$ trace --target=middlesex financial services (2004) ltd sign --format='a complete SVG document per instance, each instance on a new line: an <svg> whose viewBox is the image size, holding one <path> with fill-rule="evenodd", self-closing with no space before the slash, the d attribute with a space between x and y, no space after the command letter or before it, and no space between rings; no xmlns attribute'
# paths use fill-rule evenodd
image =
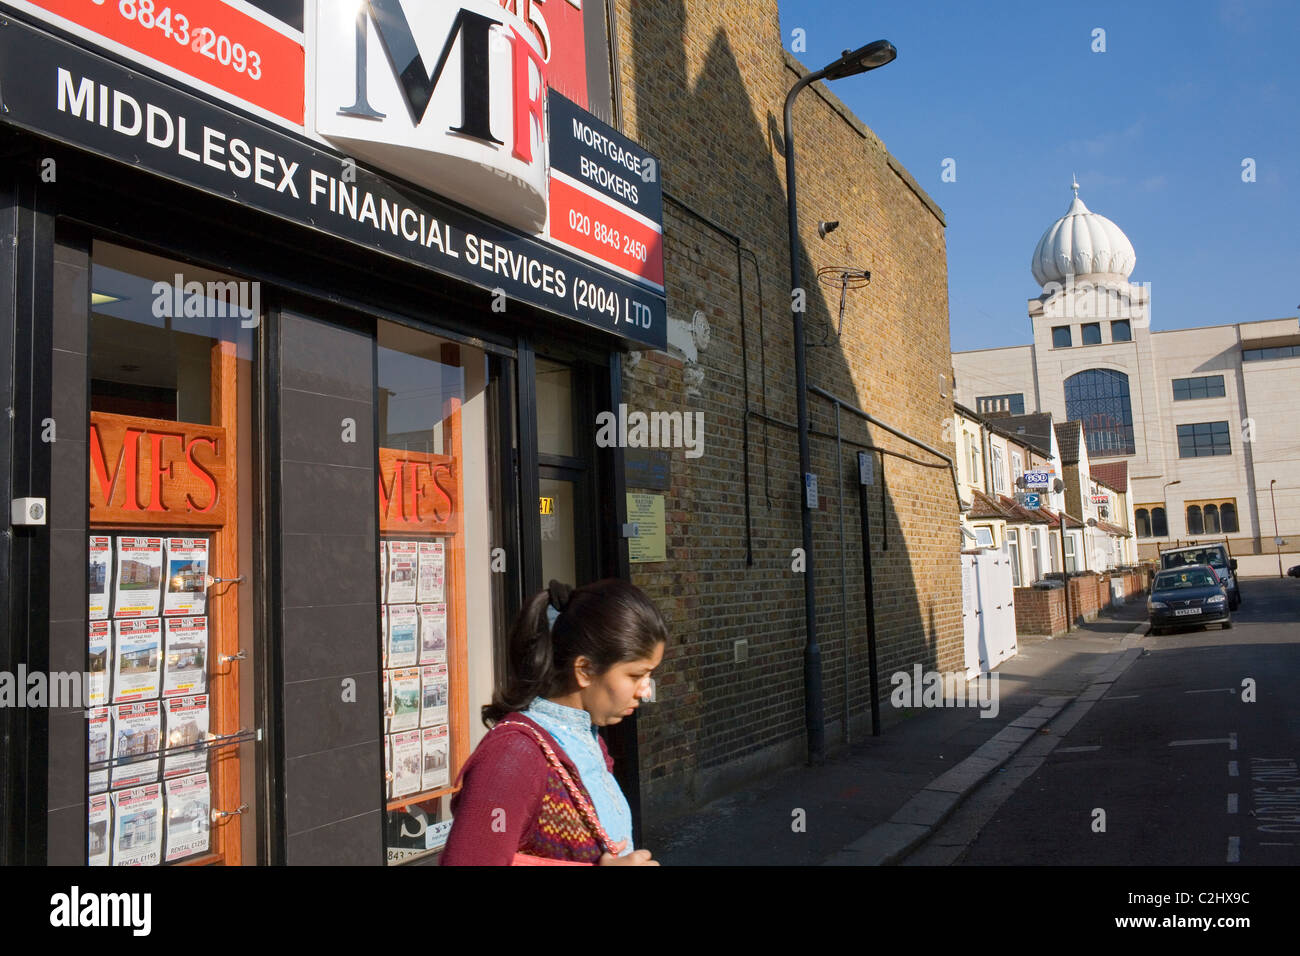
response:
<svg viewBox="0 0 1300 956"><path fill-rule="evenodd" d="M538 239L501 229L366 171L267 126L260 126L11 20L0 32L0 76L9 122L462 278L654 347L665 347L664 302L658 291L586 266ZM534 234L539 216L545 217L547 169L542 102L544 75L536 40L524 22L487 0L435 5L446 14L441 22L405 16L404 11L419 5L391 0L322 0L308 24L308 84L321 78L327 45L315 34L325 10L351 12L335 26L338 62L330 73L337 85L340 144L354 156L416 178L420 165L442 170L443 179L421 184ZM273 68L221 33L221 56L263 73ZM70 31L125 56L120 47L82 29ZM178 11L217 0L181 0L170 9L173 28ZM319 96L305 118L309 125L325 111ZM323 144L328 141L306 125L293 131ZM149 67L176 79L177 70L149 60ZM158 32L157 6L150 26L132 24L137 30ZM253 44L256 32L228 30ZM251 105L234 95L223 97L248 110ZM0 4L31 8L34 4L0 0ZM120 0L139 15L138 0ZM497 208L488 207L505 194L512 197ZM473 158L495 157L495 167ZM294 129L281 115L275 125ZM252 110L269 119L267 108Z"/></svg>

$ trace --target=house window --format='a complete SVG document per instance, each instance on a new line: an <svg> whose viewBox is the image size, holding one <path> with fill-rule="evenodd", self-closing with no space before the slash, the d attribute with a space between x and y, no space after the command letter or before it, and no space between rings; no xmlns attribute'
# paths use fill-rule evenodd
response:
<svg viewBox="0 0 1300 956"><path fill-rule="evenodd" d="M1018 482L1023 473L1023 458L1018 452L1012 452L1013 482Z"/></svg>
<svg viewBox="0 0 1300 956"><path fill-rule="evenodd" d="M1006 492L1006 485L1004 471L1004 462L1002 450L996 446L991 446L993 478L993 487L995 492L1000 494Z"/></svg>
<svg viewBox="0 0 1300 956"><path fill-rule="evenodd" d="M1121 320L1111 322L1111 342L1127 342L1132 340L1131 328L1129 320Z"/></svg>
<svg viewBox="0 0 1300 956"><path fill-rule="evenodd" d="M1049 572L1056 570L1059 566L1057 536L1049 531L1048 537L1049 545L1050 559L1048 568Z"/></svg>
<svg viewBox="0 0 1300 956"><path fill-rule="evenodd" d="M1068 573L1073 573L1077 570L1076 565L1076 557L1075 540L1073 534L1067 534L1065 538L1065 568Z"/></svg>
<svg viewBox="0 0 1300 956"><path fill-rule="evenodd" d="M1243 361L1255 361L1295 357L1300 357L1300 345L1290 345L1286 346L1254 349L1244 349L1242 355Z"/></svg>
<svg viewBox="0 0 1300 956"><path fill-rule="evenodd" d="M1053 348L1068 348L1072 346L1072 339L1071 328L1068 326L1061 326L1052 328Z"/></svg>
<svg viewBox="0 0 1300 956"><path fill-rule="evenodd" d="M968 465L969 469L968 474L968 482L972 485L983 487L980 475L979 458L974 438L969 432L965 432L965 437Z"/></svg>
<svg viewBox="0 0 1300 956"><path fill-rule="evenodd" d="M1068 377L1064 383L1067 420L1078 420L1082 422L1089 454L1098 457L1134 454L1133 422L1128 377L1125 373L1107 369L1089 369Z"/></svg>
<svg viewBox="0 0 1300 956"><path fill-rule="evenodd" d="M1173 397L1175 401L1191 400L1225 396L1224 376L1220 375L1173 379Z"/></svg>
<svg viewBox="0 0 1300 956"><path fill-rule="evenodd" d="M1089 323L1081 325L1082 341L1082 345L1090 345L1101 344L1100 323Z"/></svg>
<svg viewBox="0 0 1300 956"><path fill-rule="evenodd" d="M1021 577L1019 534L1017 530L1007 529L1006 534L1007 547L1010 559L1013 587L1022 587Z"/></svg>
<svg viewBox="0 0 1300 956"><path fill-rule="evenodd" d="M991 548L995 547L994 539L991 527L987 526L977 526L975 529L977 547L986 548Z"/></svg>
<svg viewBox="0 0 1300 956"><path fill-rule="evenodd" d="M1177 425L1179 456L1183 458L1224 455L1231 455L1231 444L1227 421Z"/></svg>
<svg viewBox="0 0 1300 956"><path fill-rule="evenodd" d="M1021 415L1025 413L1024 393L1009 393L1000 395L980 396L976 398L976 410L982 413L1002 411L1007 411L1015 415Z"/></svg>
<svg viewBox="0 0 1300 956"><path fill-rule="evenodd" d="M1033 577L1035 581L1042 577L1040 551L1039 535L1037 529L1031 529L1029 532L1031 551L1031 558L1033 570Z"/></svg>

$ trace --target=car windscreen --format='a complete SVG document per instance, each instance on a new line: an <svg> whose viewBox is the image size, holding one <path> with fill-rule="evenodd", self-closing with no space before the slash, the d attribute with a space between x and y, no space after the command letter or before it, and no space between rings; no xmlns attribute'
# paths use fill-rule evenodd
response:
<svg viewBox="0 0 1300 956"><path fill-rule="evenodd" d="M1159 574L1156 578L1153 586L1153 590L1167 590L1213 586L1217 585L1217 581L1210 572L1200 569L1191 569L1183 571L1167 572Z"/></svg>
<svg viewBox="0 0 1300 956"><path fill-rule="evenodd" d="M1181 565L1205 564L1220 568L1226 568L1227 564L1220 549L1215 548L1198 551L1183 551L1165 555L1163 561L1165 567L1177 567Z"/></svg>

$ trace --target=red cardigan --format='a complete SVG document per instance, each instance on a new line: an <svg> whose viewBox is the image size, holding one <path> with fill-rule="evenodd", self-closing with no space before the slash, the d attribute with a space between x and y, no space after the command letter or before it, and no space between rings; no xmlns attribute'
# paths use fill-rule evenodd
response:
<svg viewBox="0 0 1300 956"><path fill-rule="evenodd" d="M558 773L551 768L535 737L526 729L529 724L541 734L591 802L574 764L543 727L519 713L507 715L483 739L460 772L461 789L450 799L454 823L440 861L441 865L509 865L516 852L550 858L596 863L603 852L578 810ZM602 738L600 747L609 770L614 766Z"/></svg>

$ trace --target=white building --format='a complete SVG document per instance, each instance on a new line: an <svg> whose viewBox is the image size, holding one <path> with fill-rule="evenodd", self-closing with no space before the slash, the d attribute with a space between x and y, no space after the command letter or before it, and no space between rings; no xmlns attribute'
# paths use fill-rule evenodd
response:
<svg viewBox="0 0 1300 956"><path fill-rule="evenodd" d="M1030 345L953 353L956 401L982 414L1049 412L1057 422L1082 421L1090 462L1127 461L1128 495L1141 556L1153 556L1159 544L1200 537L1228 537L1234 556L1267 555L1244 562L1243 573L1276 573L1278 560L1289 567L1300 550L1300 321L1295 317L1171 331L1152 330L1150 287L1128 281L1137 259L1126 235L1109 219L1089 211L1076 194L1065 214L1046 230L1034 251L1030 268L1043 293L1027 302L1033 337ZM1275 545L1274 512L1281 545Z"/></svg>

